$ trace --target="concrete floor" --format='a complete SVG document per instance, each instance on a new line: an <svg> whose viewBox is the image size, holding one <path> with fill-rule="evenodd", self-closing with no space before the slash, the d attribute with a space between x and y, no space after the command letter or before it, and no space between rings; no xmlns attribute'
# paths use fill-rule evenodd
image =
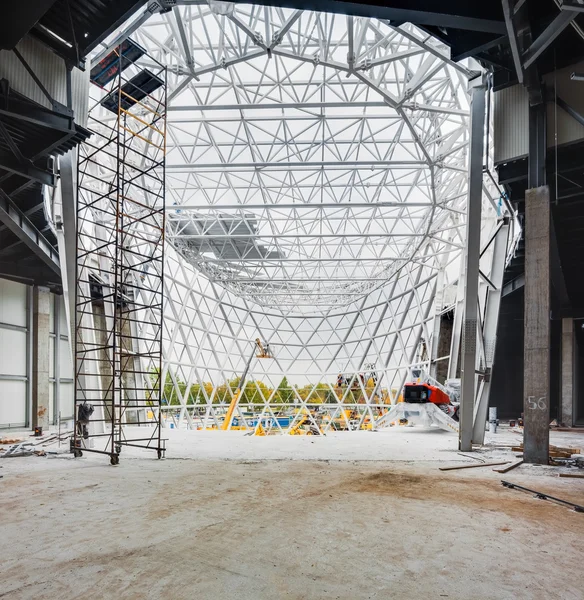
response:
<svg viewBox="0 0 584 600"><path fill-rule="evenodd" d="M584 515L500 485L502 478L584 504L584 480L559 479L555 468L523 466L503 476L486 468L441 472L438 466L476 462L456 453L456 437L445 432L404 432L337 434L320 439L307 437L249 438L234 432L169 432L169 458L161 462L138 450L124 451L120 465L112 468L102 456L90 455L80 459L28 457L0 460L0 541L0 599L44 598L205 599L409 599L584 599L581 562L584 555ZM481 459L513 458L511 451L494 448L515 435L509 432L490 438L491 447L477 454ZM552 442L584 446L584 435L556 434Z"/></svg>

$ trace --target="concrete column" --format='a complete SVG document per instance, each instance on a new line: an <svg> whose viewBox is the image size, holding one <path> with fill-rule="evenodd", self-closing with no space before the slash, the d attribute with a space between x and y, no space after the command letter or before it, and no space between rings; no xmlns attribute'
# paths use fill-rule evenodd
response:
<svg viewBox="0 0 584 600"><path fill-rule="evenodd" d="M50 307L51 294L47 288L35 286L33 290L33 301L32 362L32 417L31 424L33 428L39 426L47 429L50 421L49 406L49 387Z"/></svg>
<svg viewBox="0 0 584 600"><path fill-rule="evenodd" d="M560 421L563 426L571 427L573 423L574 380L574 322L572 318L562 318L561 365L561 398Z"/></svg>
<svg viewBox="0 0 584 600"><path fill-rule="evenodd" d="M524 348L524 462L536 464L548 464L549 455L550 389L550 211L549 188L544 186L527 190L525 196L525 283L524 294L525 314L524 329L525 333Z"/></svg>

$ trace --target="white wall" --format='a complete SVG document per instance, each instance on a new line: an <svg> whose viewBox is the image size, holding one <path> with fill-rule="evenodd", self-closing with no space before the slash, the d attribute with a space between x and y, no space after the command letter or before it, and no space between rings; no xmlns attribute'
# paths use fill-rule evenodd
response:
<svg viewBox="0 0 584 600"><path fill-rule="evenodd" d="M31 373L29 339L31 322L29 308L32 290L29 286L6 280L0 279L0 428L29 426L30 409L30 389L29 385ZM62 419L73 417L73 372L67 331L63 297L52 295L51 304L51 321L49 347L50 357L50 422L55 424L60 410Z"/></svg>
<svg viewBox="0 0 584 600"><path fill-rule="evenodd" d="M25 425L27 421L28 405L28 379L29 375L27 367L28 339L28 295L27 286L17 283L0 279L0 427L21 426Z"/></svg>
<svg viewBox="0 0 584 600"><path fill-rule="evenodd" d="M53 295L51 306L50 349L50 364L49 368L51 388L50 403L50 413L52 422L56 422L60 411L62 419L74 417L73 373L67 328L66 316L63 296ZM58 402L54 403L56 398Z"/></svg>

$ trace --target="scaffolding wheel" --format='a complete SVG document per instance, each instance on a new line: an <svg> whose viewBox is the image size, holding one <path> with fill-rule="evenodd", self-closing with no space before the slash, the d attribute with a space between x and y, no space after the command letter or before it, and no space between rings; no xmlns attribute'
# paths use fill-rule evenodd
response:
<svg viewBox="0 0 584 600"><path fill-rule="evenodd" d="M75 458L78 458L83 456L83 455L82 451L78 449L74 449L73 454Z"/></svg>
<svg viewBox="0 0 584 600"><path fill-rule="evenodd" d="M158 459L161 459L163 456L163 451L160 449L158 449L157 452Z"/></svg>
<svg viewBox="0 0 584 600"><path fill-rule="evenodd" d="M115 454L112 454L110 458L110 461L111 465L118 465L119 463L119 456Z"/></svg>

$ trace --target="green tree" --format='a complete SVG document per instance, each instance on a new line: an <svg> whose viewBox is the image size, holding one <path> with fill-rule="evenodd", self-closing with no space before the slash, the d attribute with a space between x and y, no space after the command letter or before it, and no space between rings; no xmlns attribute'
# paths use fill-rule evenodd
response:
<svg viewBox="0 0 584 600"><path fill-rule="evenodd" d="M284 404L293 404L296 398L296 396L292 387L289 383L286 377L283 378L278 387L274 400L277 402Z"/></svg>

